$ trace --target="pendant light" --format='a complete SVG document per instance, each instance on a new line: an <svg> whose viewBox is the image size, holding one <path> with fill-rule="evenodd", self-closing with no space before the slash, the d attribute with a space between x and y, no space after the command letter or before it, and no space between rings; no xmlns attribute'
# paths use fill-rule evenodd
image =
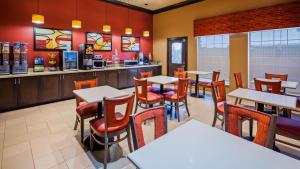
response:
<svg viewBox="0 0 300 169"><path fill-rule="evenodd" d="M76 0L76 10L75 8L76 13L76 17L73 21L72 19L72 28L78 29L81 28L81 22L82 21L78 20L78 0Z"/></svg>
<svg viewBox="0 0 300 169"><path fill-rule="evenodd" d="M132 35L132 31L133 32L132 28L130 28L130 13L129 4L129 0L128 1L127 5L128 3L128 24L126 28L125 29L125 34L128 35Z"/></svg>
<svg viewBox="0 0 300 169"><path fill-rule="evenodd" d="M150 36L150 32L146 30L146 31L143 32L143 36L145 37L149 37Z"/></svg>
<svg viewBox="0 0 300 169"><path fill-rule="evenodd" d="M105 22L103 26L103 32L106 32L107 33L111 32L111 26L107 24L107 4L105 1Z"/></svg>
<svg viewBox="0 0 300 169"><path fill-rule="evenodd" d="M40 14L39 7L39 0L37 0L37 10L35 14L32 14L32 23L37 24L44 24L44 16Z"/></svg>

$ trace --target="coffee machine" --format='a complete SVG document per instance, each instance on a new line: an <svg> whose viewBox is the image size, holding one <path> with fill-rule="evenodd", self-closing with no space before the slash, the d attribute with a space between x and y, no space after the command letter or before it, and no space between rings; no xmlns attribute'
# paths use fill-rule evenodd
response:
<svg viewBox="0 0 300 169"><path fill-rule="evenodd" d="M9 58L10 54L10 43L8 42L0 42L0 74L10 74L10 62L9 64L10 56Z"/></svg>
<svg viewBox="0 0 300 169"><path fill-rule="evenodd" d="M79 47L79 68L82 69L87 70L92 69L93 65L94 51L93 44L80 44Z"/></svg>
<svg viewBox="0 0 300 169"><path fill-rule="evenodd" d="M12 51L13 51L12 54L13 58L12 56L13 63L12 61L12 74L17 74L28 73L28 65L27 61L28 49L28 43L26 43L14 42L12 48L13 48Z"/></svg>

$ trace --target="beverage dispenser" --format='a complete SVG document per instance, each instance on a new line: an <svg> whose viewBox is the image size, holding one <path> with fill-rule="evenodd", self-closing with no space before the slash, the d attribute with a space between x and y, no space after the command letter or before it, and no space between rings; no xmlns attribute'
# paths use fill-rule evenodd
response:
<svg viewBox="0 0 300 169"><path fill-rule="evenodd" d="M28 71L28 65L27 61L28 51L28 44L26 43L15 42L13 45L13 51L12 55L13 57L12 74L16 74L27 73Z"/></svg>
<svg viewBox="0 0 300 169"><path fill-rule="evenodd" d="M79 47L79 68L82 69L87 70L92 69L93 65L94 51L93 44L80 44Z"/></svg>
<svg viewBox="0 0 300 169"><path fill-rule="evenodd" d="M0 74L10 74L10 62L9 64L10 56L9 58L10 52L10 44L9 42L5 42L1 43L0 41Z"/></svg>

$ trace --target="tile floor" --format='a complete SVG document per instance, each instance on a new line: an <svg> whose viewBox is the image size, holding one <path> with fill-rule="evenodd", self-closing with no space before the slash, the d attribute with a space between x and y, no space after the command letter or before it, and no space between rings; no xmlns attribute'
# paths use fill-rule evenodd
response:
<svg viewBox="0 0 300 169"><path fill-rule="evenodd" d="M102 168L102 164L96 160L98 152L91 152L84 149L80 143L79 138L79 131L74 131L73 127L75 119L75 100L68 100L66 101L58 102L29 108L12 111L0 114L0 165L2 169L87 169ZM213 102L209 96L204 99L199 99L190 97L188 98L191 117L189 117L211 125L213 114ZM126 140L120 143L122 157L122 158L109 164L108 168L119 169L125 169L134 168L132 164L125 158L129 151ZM277 145L284 154L300 159L300 150L277 143ZM153 140L153 127L151 123L144 126L146 143ZM182 120L179 124L176 119L168 121L168 130L170 131L184 123L189 119ZM85 127L85 132L88 136L88 123L86 120ZM284 139L300 144L300 143L283 137ZM132 89L126 89L126 91L132 91ZM184 108L180 110L184 113ZM248 131L246 126L244 131Z"/></svg>

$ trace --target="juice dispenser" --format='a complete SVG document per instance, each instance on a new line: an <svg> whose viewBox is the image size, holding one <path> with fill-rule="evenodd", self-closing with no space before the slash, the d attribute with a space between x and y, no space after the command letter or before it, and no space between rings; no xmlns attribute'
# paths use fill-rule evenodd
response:
<svg viewBox="0 0 300 169"><path fill-rule="evenodd" d="M13 45L13 61L12 70L12 74L16 74L27 73L28 71L27 55L28 51L28 44L26 43L15 42Z"/></svg>
<svg viewBox="0 0 300 169"><path fill-rule="evenodd" d="M9 58L10 52L10 44L9 42L5 42L1 43L0 41L0 74L10 74L10 66L9 59L10 57Z"/></svg>
<svg viewBox="0 0 300 169"><path fill-rule="evenodd" d="M79 68L82 69L87 70L92 69L93 65L94 51L93 44L80 44L79 47Z"/></svg>

